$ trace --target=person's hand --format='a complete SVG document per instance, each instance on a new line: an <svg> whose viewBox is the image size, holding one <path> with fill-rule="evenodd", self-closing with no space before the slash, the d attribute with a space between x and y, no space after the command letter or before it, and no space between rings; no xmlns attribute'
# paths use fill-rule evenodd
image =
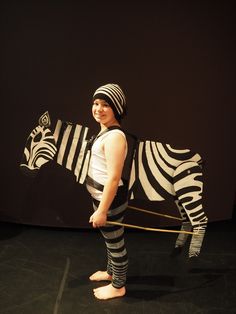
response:
<svg viewBox="0 0 236 314"><path fill-rule="evenodd" d="M98 210L97 210L93 213L94 214L90 216L89 223L92 223L93 228L95 228L100 227L105 225L107 220L107 215L105 213L101 212Z"/></svg>

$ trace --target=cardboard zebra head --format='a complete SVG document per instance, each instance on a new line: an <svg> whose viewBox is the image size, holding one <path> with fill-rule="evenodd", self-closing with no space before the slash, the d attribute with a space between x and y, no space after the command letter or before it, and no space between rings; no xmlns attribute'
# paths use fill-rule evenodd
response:
<svg viewBox="0 0 236 314"><path fill-rule="evenodd" d="M32 177L36 176L37 173L41 166L53 159L57 151L56 143L52 132L49 127L51 123L50 118L48 112L45 112L39 119L39 125L32 131L27 139L22 158L20 165L20 168L24 174Z"/></svg>

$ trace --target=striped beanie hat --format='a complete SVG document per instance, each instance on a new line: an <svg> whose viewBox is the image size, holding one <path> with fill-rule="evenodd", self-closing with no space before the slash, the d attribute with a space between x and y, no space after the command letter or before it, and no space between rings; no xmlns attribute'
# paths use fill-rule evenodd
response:
<svg viewBox="0 0 236 314"><path fill-rule="evenodd" d="M115 116L118 121L126 115L126 101L125 96L122 90L119 85L115 84L109 83L98 88L95 92L93 96L93 100L98 99L102 99L106 101L112 108L114 112Z"/></svg>

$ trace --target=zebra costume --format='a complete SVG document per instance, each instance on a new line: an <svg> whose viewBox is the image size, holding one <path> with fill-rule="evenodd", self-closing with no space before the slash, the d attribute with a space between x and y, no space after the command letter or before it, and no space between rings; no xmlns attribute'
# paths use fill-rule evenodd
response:
<svg viewBox="0 0 236 314"><path fill-rule="evenodd" d="M132 152L127 168L131 168L131 172L128 181L129 199L141 199L153 201L162 201L171 197L176 204L182 219L182 223L181 230L186 231L192 230L198 234L192 235L189 250L189 257L198 256L200 252L206 229L208 219L202 207L202 194L203 190L202 171L202 161L201 156L190 151L189 149L181 150L174 149L170 145L152 141L133 140L131 152ZM35 132L32 132L27 141L22 160L20 166L30 172L37 172L43 164L53 158L59 164L72 171L80 184L84 184L87 173L90 155L90 142L87 136L89 128L83 126L58 120L57 121L53 136L55 143L50 145L46 142L45 149L42 149L42 144L46 139L45 126L41 126L36 130L41 131L41 140L36 143L36 139ZM186 242L188 234L179 234L175 244L176 251L179 252ZM32 141L35 145L30 145ZM48 115L47 111L44 115ZM40 160L44 162L39 163Z"/></svg>

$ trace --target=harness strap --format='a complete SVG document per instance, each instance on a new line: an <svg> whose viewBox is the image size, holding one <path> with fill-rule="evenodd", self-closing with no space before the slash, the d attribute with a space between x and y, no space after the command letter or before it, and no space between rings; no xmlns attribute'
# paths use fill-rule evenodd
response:
<svg viewBox="0 0 236 314"><path fill-rule="evenodd" d="M102 193L104 186L93 179L89 176L87 175L85 180L86 184L96 189L97 190L101 191Z"/></svg>

